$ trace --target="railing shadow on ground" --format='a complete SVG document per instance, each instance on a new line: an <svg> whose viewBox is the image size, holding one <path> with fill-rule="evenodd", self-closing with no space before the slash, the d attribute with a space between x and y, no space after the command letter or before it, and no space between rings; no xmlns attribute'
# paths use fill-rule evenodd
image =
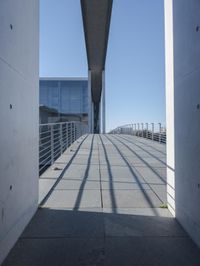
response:
<svg viewBox="0 0 200 266"><path fill-rule="evenodd" d="M147 153L152 157L159 161L161 163L168 168L173 171L174 171L174 169L168 165L167 164L167 163L163 161L156 156L152 153L143 148L139 145L135 143L136 142L130 140L123 136L123 138L121 135L117 135L118 138L121 138L129 142L130 143L134 144L136 146ZM145 144L144 143L140 142L141 144ZM145 145L147 146L146 142ZM138 140L136 141L139 142Z"/></svg>
<svg viewBox="0 0 200 266"><path fill-rule="evenodd" d="M158 174L154 168L139 155L138 154L137 152L136 152L125 143L117 138L114 134L113 136L116 140L122 144L136 156L152 171L162 182L166 184L166 180L160 175Z"/></svg>
<svg viewBox="0 0 200 266"><path fill-rule="evenodd" d="M144 162L144 163L158 178L171 189L169 190L174 192L173 193L169 193L167 189L167 197L171 197L169 198L173 201L175 201L175 188L168 182L166 181L168 180L163 179L163 177L158 173L157 172L153 167L140 156L137 154L138 153L129 147L129 146L119 139L121 137L118 135L112 135L115 139L123 145L134 154L140 159ZM174 172L174 169L169 166L166 163L166 169L168 168L172 171ZM168 204L175 214L175 210L173 206L168 202ZM174 194L174 196L171 195Z"/></svg>
<svg viewBox="0 0 200 266"><path fill-rule="evenodd" d="M88 135L85 136L85 137L79 145L78 147L69 161L62 171L61 173L54 184L49 191L42 201L41 200L40 206L43 206L46 202L52 193L54 189L58 184L63 177L69 167L72 163L81 147L85 140L87 139Z"/></svg>
<svg viewBox="0 0 200 266"><path fill-rule="evenodd" d="M93 149L94 135L92 135L92 139L90 149L89 155L87 163L86 168L83 179L80 186L76 200L74 206L74 210L78 210L80 206L81 200L84 190L85 185L87 181L88 176L91 163L91 161Z"/></svg>
<svg viewBox="0 0 200 266"><path fill-rule="evenodd" d="M140 146L141 145L136 144L136 142L132 141L131 140L126 138L125 136L119 135L118 137L123 139L132 144L136 146L148 154L152 157L156 159L158 161L165 166L166 166L166 162L162 160L149 151Z"/></svg>
<svg viewBox="0 0 200 266"><path fill-rule="evenodd" d="M143 138L147 140L151 140L157 142L161 144L166 144L167 137L166 132L166 128L164 127L162 127L161 123L137 123L133 124L129 124L115 128L115 129L110 131L109 134L125 135L136 136L138 137L138 143L139 142L142 144L139 140L139 138ZM147 146L165 155L166 153L156 148L155 145L153 146L147 143L145 143ZM155 132L156 126L157 124L158 126L157 132ZM151 130L149 130L149 125L151 125ZM146 125L146 128L144 128L144 125Z"/></svg>
<svg viewBox="0 0 200 266"><path fill-rule="evenodd" d="M153 211L155 215L158 215L158 213L151 199L147 193L146 190L144 190L142 185L137 175L133 169L128 161L123 154L115 144L109 137L106 137L112 144L115 148L118 153L119 153L122 159L123 159L127 166L134 179L136 180L138 187L139 185L140 190L142 193L146 201L150 208L152 208ZM161 202L163 201L158 197ZM144 181L146 182L145 178Z"/></svg>
<svg viewBox="0 0 200 266"><path fill-rule="evenodd" d="M117 205L114 191L113 180L113 175L111 167L108 156L105 146L102 139L100 135L99 134L99 139L100 137L101 144L103 148L106 161L107 165L107 168L109 176L109 188L111 200L112 209L113 213L117 213Z"/></svg>

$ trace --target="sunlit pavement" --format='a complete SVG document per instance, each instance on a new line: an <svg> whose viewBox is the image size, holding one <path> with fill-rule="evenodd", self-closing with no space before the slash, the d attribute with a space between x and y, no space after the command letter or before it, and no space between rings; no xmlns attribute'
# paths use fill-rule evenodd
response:
<svg viewBox="0 0 200 266"><path fill-rule="evenodd" d="M166 203L166 156L165 145L138 137L123 135L88 135L81 138L61 156L51 168L44 173L40 179L40 200L41 206L8 256L3 265L21 266L52 265L111 265L115 266L154 265L185 266L200 265L200 251L176 221L165 207Z"/></svg>

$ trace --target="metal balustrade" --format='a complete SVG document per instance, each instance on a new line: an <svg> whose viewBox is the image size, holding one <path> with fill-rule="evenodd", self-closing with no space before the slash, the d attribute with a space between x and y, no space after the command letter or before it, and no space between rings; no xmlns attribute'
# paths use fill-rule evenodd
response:
<svg viewBox="0 0 200 266"><path fill-rule="evenodd" d="M50 165L52 165L59 156L77 139L88 132L88 125L80 122L62 122L60 123L56 123L40 124L39 127L39 174L40 174L46 170Z"/></svg>
<svg viewBox="0 0 200 266"><path fill-rule="evenodd" d="M125 134L132 135L145 138L150 139L154 141L158 141L160 143L165 143L166 145L166 128L161 126L163 125L160 123L135 123L133 124L129 124L115 128L115 129L110 131L110 134Z"/></svg>

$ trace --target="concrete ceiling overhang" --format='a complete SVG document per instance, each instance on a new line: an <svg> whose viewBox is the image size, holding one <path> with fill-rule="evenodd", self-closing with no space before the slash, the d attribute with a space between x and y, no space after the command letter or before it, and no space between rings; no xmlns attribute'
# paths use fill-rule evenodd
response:
<svg viewBox="0 0 200 266"><path fill-rule="evenodd" d="M112 6L112 0L81 0L81 4L83 21L85 38L86 47L87 53L88 67L91 72L91 76L92 98L93 102L98 103L100 102L102 86L102 72L105 68L105 64L109 32Z"/></svg>

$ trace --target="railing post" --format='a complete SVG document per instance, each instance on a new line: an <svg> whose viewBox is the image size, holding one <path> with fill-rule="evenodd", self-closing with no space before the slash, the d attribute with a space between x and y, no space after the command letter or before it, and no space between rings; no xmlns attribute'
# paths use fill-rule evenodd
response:
<svg viewBox="0 0 200 266"><path fill-rule="evenodd" d="M157 123L159 124L159 143L161 143L161 123Z"/></svg>
<svg viewBox="0 0 200 266"><path fill-rule="evenodd" d="M152 123L152 140L154 140L154 123Z"/></svg>
<svg viewBox="0 0 200 266"><path fill-rule="evenodd" d="M77 126L75 122L74 125L74 142L77 138Z"/></svg>
<svg viewBox="0 0 200 266"><path fill-rule="evenodd" d="M135 137L136 135L136 123L134 124L135 126Z"/></svg>
<svg viewBox="0 0 200 266"><path fill-rule="evenodd" d="M73 123L71 121L70 126L70 132L71 130L70 135L70 146L73 142L73 130L72 125Z"/></svg>
<svg viewBox="0 0 200 266"><path fill-rule="evenodd" d="M39 125L39 173L41 174L48 166L53 164L54 163L56 158L64 152L66 148L67 148L79 137L83 135L83 133L89 132L87 127L86 129L86 125L80 122L67 122L65 123L51 123L47 124Z"/></svg>
<svg viewBox="0 0 200 266"><path fill-rule="evenodd" d="M67 147L66 145L67 149L69 146L69 123L66 123L66 143Z"/></svg>
<svg viewBox="0 0 200 266"><path fill-rule="evenodd" d="M78 124L76 125L77 129L77 139L82 135L81 132L81 124Z"/></svg>
<svg viewBox="0 0 200 266"><path fill-rule="evenodd" d="M62 126L62 122L60 125L60 147L61 155L63 152L63 137Z"/></svg>
<svg viewBox="0 0 200 266"><path fill-rule="evenodd" d="M146 123L146 137L148 140L148 123Z"/></svg>
<svg viewBox="0 0 200 266"><path fill-rule="evenodd" d="M142 126L145 124L141 123L142 135L142 139L144 136L143 131L144 127Z"/></svg>
<svg viewBox="0 0 200 266"><path fill-rule="evenodd" d="M54 136L53 125L50 125L51 139L51 144L50 149L51 147L51 164L55 163L54 162Z"/></svg>
<svg viewBox="0 0 200 266"><path fill-rule="evenodd" d="M137 126L138 124L138 132L137 136L140 136L140 124L138 122Z"/></svg>
<svg viewBox="0 0 200 266"><path fill-rule="evenodd" d="M73 132L72 137L72 144L75 140L75 125L76 124L72 123L72 134Z"/></svg>
<svg viewBox="0 0 200 266"><path fill-rule="evenodd" d="M73 141L77 140L76 139L76 133L77 135L76 128L76 123L74 123L74 140Z"/></svg>

